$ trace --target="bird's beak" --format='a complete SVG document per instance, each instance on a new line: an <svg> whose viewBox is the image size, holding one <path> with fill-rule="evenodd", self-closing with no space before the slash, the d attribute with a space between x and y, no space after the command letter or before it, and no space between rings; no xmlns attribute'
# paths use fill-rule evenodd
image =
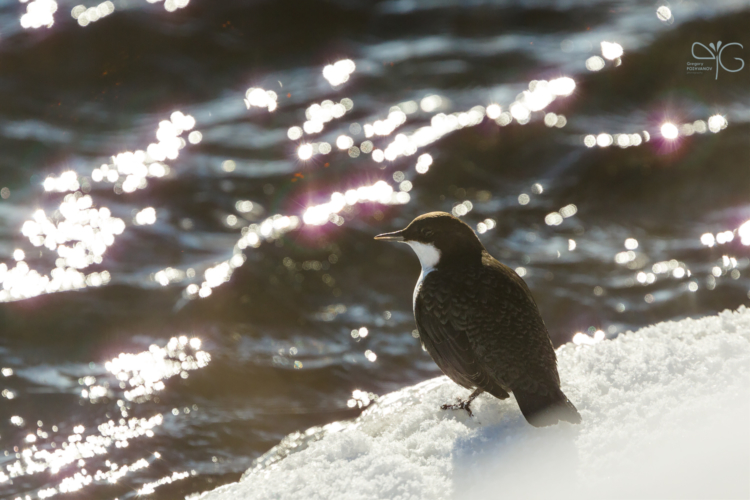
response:
<svg viewBox="0 0 750 500"><path fill-rule="evenodd" d="M394 232L386 233L375 236L374 240L394 241L398 241L402 242L405 240L403 234L403 230Z"/></svg>

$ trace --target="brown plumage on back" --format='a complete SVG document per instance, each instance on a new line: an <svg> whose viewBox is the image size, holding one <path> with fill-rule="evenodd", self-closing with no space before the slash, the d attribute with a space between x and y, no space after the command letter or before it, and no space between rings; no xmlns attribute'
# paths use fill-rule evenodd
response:
<svg viewBox="0 0 750 500"><path fill-rule="evenodd" d="M442 371L455 382L474 391L468 399L453 405L443 405L443 409L465 409L470 413L470 402L484 391L504 400L513 392L524 416L533 426L548 426L563 420L577 424L582 420L574 406L561 391L554 350L537 306L525 282L512 270L489 255L471 228L458 219L446 213L434 212L417 217L405 230L377 236L376 239L401 241L412 246L421 261L422 272L414 292L414 314L421 340L425 348Z"/></svg>

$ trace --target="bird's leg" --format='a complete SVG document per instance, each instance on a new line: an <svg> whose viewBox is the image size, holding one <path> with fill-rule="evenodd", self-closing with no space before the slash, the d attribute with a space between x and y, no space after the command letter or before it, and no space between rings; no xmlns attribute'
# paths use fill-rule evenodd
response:
<svg viewBox="0 0 750 500"><path fill-rule="evenodd" d="M469 397L467 400L463 401L459 399L458 403L454 404L445 404L441 406L441 409L446 410L458 410L463 409L467 411L470 417L473 416L470 406L474 399L484 392L484 390L478 387Z"/></svg>

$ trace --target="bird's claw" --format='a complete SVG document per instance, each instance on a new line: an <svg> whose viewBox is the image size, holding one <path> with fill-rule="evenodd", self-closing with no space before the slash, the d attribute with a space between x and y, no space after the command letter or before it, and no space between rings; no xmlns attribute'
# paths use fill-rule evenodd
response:
<svg viewBox="0 0 750 500"><path fill-rule="evenodd" d="M445 404L441 405L441 410L466 410L469 415L469 417L473 417L473 414L470 408L471 401L466 401L458 400L458 403L454 404Z"/></svg>

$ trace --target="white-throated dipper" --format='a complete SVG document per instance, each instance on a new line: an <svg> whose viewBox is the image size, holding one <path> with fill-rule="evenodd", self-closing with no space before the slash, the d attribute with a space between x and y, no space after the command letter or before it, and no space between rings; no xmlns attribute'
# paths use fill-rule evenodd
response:
<svg viewBox="0 0 750 500"><path fill-rule="evenodd" d="M413 307L416 323L422 344L444 374L457 383L473 391L467 400L450 405L442 405L441 409L466 409L471 416L470 403L482 393L487 392L500 399L505 399L513 392L523 415L530 424L538 427L556 424L561 420L573 423L581 423L580 414L561 390L555 352L542 317L527 285L517 273L491 256L472 229L458 218L443 212L431 212L418 217L402 230L375 236L377 240L399 241L410 245L420 260L422 271L414 290Z"/></svg>

